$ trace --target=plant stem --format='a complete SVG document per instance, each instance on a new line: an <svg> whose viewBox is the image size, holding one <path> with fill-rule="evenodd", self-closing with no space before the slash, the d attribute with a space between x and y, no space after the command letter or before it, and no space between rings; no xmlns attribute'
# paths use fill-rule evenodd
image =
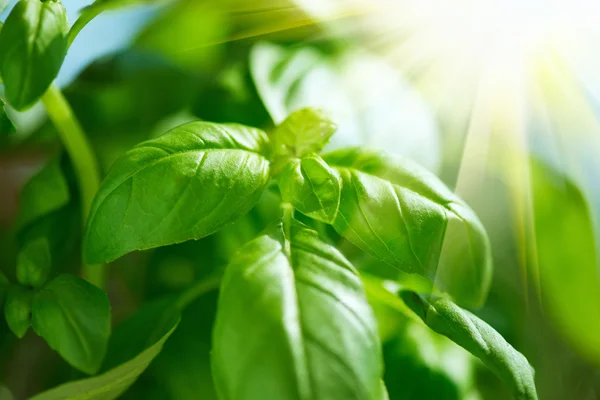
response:
<svg viewBox="0 0 600 400"><path fill-rule="evenodd" d="M180 310L182 310L191 303L199 297L203 295L219 288L222 279L222 275L218 274L208 278L199 282L182 293L177 302L176 305Z"/></svg>
<svg viewBox="0 0 600 400"><path fill-rule="evenodd" d="M292 205L288 203L281 204L283 211L283 226L285 237L285 250L287 255L290 256L291 254L291 242L290 244L291 236L291 226L293 221L294 215L294 209Z"/></svg>
<svg viewBox="0 0 600 400"><path fill-rule="evenodd" d="M56 85L52 84L41 98L50 119L56 128L75 169L81 195L82 207L82 219L84 227L95 195L100 185L100 178L99 171L95 156L81 126L75 116L70 106L60 90ZM83 265L83 275L88 281L103 289L105 285L105 270L103 265Z"/></svg>

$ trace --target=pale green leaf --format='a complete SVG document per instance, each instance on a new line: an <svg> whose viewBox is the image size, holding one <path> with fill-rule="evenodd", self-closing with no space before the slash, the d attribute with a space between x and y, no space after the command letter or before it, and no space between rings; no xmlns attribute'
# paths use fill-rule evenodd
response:
<svg viewBox="0 0 600 400"><path fill-rule="evenodd" d="M234 124L224 125L205 122L192 122L174 129L157 139L141 143L127 153L116 162L98 192L92 207L84 240L84 255L88 263L108 262L134 250L145 249L177 243L209 235L246 214L257 202L270 178L270 167L267 159L268 141L265 133L257 129Z"/></svg>
<svg viewBox="0 0 600 400"><path fill-rule="evenodd" d="M316 154L299 159L295 158L288 161L278 176L278 183L283 201L291 204L302 213L314 219L327 223L333 223L336 219L340 202L340 193L341 189L339 177L336 171L331 168Z"/></svg>
<svg viewBox="0 0 600 400"><path fill-rule="evenodd" d="M80 278L70 275L59 275L43 287L34 297L32 312L32 327L37 334L46 340L49 346L58 352L69 364L86 373L93 374L97 372L105 355L110 334L110 318L111 314L110 305L106 293L95 286Z"/></svg>
<svg viewBox="0 0 600 400"><path fill-rule="evenodd" d="M222 399L324 399L335 400L362 399L367 400L384 398L381 385L382 369L381 350L375 321L356 271L336 249L323 242L314 231L294 225L289 242L278 228L274 234L261 236L245 245L227 267L220 294L216 324L213 337L212 363L216 386Z"/></svg>
<svg viewBox="0 0 600 400"><path fill-rule="evenodd" d="M412 292L402 292L401 295L406 304L434 331L447 337L477 357L502 380L511 387L517 400L537 400L537 395L534 378L534 371L525 357L511 346L502 336L486 323L471 313L459 307L446 298L431 298L427 299Z"/></svg>
<svg viewBox="0 0 600 400"><path fill-rule="evenodd" d="M310 108L306 108L293 112L274 130L272 137L273 148L276 156L291 156L300 157L314 153L319 153L327 143L337 128L336 124L331 121L322 110Z"/></svg>

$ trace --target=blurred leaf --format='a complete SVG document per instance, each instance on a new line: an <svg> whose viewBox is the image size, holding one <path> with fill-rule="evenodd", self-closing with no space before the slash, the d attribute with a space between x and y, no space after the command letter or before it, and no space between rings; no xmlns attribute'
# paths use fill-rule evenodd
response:
<svg viewBox="0 0 600 400"><path fill-rule="evenodd" d="M17 221L17 230L21 230L36 220L61 208L68 204L70 199L69 187L61 167L60 157L54 157L24 185L21 191L19 213Z"/></svg>
<svg viewBox="0 0 600 400"><path fill-rule="evenodd" d="M411 399L464 400L473 389L474 381L474 366L468 353L447 339L437 335L421 324L410 321L406 323L394 339L384 344L385 374L385 381L391 399Z"/></svg>
<svg viewBox="0 0 600 400"><path fill-rule="evenodd" d="M422 275L435 284L437 288L448 293L461 304L477 307L481 305L488 294L492 272L491 250L487 233L473 211L434 175L409 160L359 149L344 149L324 155L325 161L336 170L341 179L342 192L338 215L333 225L336 231L359 248L389 265L389 273L382 278L397 279L399 272Z"/></svg>
<svg viewBox="0 0 600 400"><path fill-rule="evenodd" d="M531 163L531 179L533 198L535 241L542 302L549 314L560 330L583 355L600 361L600 327L600 285L598 279L598 269L597 234L593 225L593 217L587 200L574 183L542 163L533 159Z"/></svg>
<svg viewBox="0 0 600 400"><path fill-rule="evenodd" d="M60 1L21 0L15 6L10 13L0 33L0 71L4 83L6 97L11 106L18 110L25 110L34 104L43 94L57 75L66 54L68 25L66 11Z"/></svg>
<svg viewBox="0 0 600 400"><path fill-rule="evenodd" d="M219 59L221 48L213 45L224 41L228 28L228 19L218 2L198 0L179 0L169 9L152 22L139 34L134 43L135 48L160 54L189 70L198 74L211 69Z"/></svg>
<svg viewBox="0 0 600 400"><path fill-rule="evenodd" d="M47 238L41 237L26 244L20 251L18 255L16 275L19 283L25 286L30 286L36 288L44 284L50 273L52 261L49 244Z"/></svg>
<svg viewBox="0 0 600 400"><path fill-rule="evenodd" d="M250 67L252 76L259 94L276 125L292 112L305 107L315 107L323 109L340 128L326 148L331 150L348 146L369 146L392 154L411 157L433 171L437 170L440 154L437 128L431 112L423 100L402 78L400 74L384 61L372 55L355 51L347 51L337 56L328 56L314 47L304 46L287 49L272 44L260 43L253 47L250 56Z"/></svg>
<svg viewBox="0 0 600 400"><path fill-rule="evenodd" d="M111 261L131 251L164 246L207 236L244 216L258 201L270 177L270 165L265 155L268 150L268 139L265 133L257 129L235 124L223 125L204 122L193 122L178 127L154 140L145 142L135 147L118 160L101 186L92 207L84 241L84 256L87 262L92 263Z"/></svg>
<svg viewBox="0 0 600 400"><path fill-rule="evenodd" d="M3 99L0 98L0 137L3 136L15 133L16 129L12 122L8 116L6 110L6 104Z"/></svg>
<svg viewBox="0 0 600 400"><path fill-rule="evenodd" d="M32 313L32 326L36 333L40 336L70 364L76 368L88 374L94 374L99 369L106 352L110 331L110 304L106 294L95 286L80 278L70 275L59 275L42 288L34 297Z"/></svg>
<svg viewBox="0 0 600 400"><path fill-rule="evenodd" d="M4 312L7 323L12 332L19 338L22 339L27 332L31 324L33 292L30 290L22 288L18 286L12 286L8 291L5 305L4 306Z"/></svg>
<svg viewBox="0 0 600 400"><path fill-rule="evenodd" d="M253 399L265 398L288 399L307 398L346 399L350 398L379 399L383 397L380 384L381 372L380 346L375 322L365 296L363 287L353 267L333 248L320 240L314 231L295 225L289 238L285 238L280 226L272 235L262 235L245 245L229 264L223 279L213 340L212 363L216 387L221 397ZM257 363L256 354L262 355ZM354 379L347 379L349 373Z"/></svg>
<svg viewBox="0 0 600 400"><path fill-rule="evenodd" d="M157 341L133 358L122 364L100 375L94 377L71 382L65 384L52 389L33 397L31 400L112 400L118 398L142 373L160 352L165 342L175 330L177 326L177 320L175 320L175 324Z"/></svg>
<svg viewBox="0 0 600 400"><path fill-rule="evenodd" d="M413 292L404 291L400 294L404 301L432 330L447 337L477 357L501 379L512 388L516 400L537 400L537 395L534 378L534 371L525 357L511 346L508 342L489 325L471 313L462 309L447 299L443 298L432 298L428 299Z"/></svg>

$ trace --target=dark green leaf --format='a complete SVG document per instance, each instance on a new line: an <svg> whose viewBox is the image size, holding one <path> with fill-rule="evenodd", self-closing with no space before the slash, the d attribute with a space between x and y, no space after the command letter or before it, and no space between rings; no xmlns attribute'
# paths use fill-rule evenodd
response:
<svg viewBox="0 0 600 400"><path fill-rule="evenodd" d="M110 332L110 304L106 295L102 290L82 279L71 275L59 275L42 288L36 295L33 302L32 317L32 326L36 333L45 339L49 346L58 352L69 364L86 373L93 374L97 372L105 355Z"/></svg>
<svg viewBox="0 0 600 400"><path fill-rule="evenodd" d="M339 252L319 239L316 232L295 225L289 243L279 229L273 235L263 235L245 245L227 268L221 289L213 341L212 364L217 389L222 399L363 399L367 400L383 398L381 383L382 365L379 340L373 314L367 302L361 282L355 270Z"/></svg>
<svg viewBox="0 0 600 400"><path fill-rule="evenodd" d="M290 203L302 213L314 219L327 223L333 223L336 219L340 202L341 187L338 173L327 165L318 155L311 155L299 159L295 158L287 162L278 177L278 183L283 200Z"/></svg>
<svg viewBox="0 0 600 400"><path fill-rule="evenodd" d="M534 371L524 356L513 348L501 335L485 322L469 312L460 308L449 300L444 298L435 298L427 299L412 292L401 292L402 297L406 304L434 331L447 337L477 357L513 390L516 400L533 400L537 399L534 377Z"/></svg>
<svg viewBox="0 0 600 400"><path fill-rule="evenodd" d="M68 25L66 12L59 0L21 0L13 8L0 34L0 70L5 86L5 92L8 102L18 110L23 110L34 104L48 88L58 73L66 54Z"/></svg>
<svg viewBox="0 0 600 400"><path fill-rule="evenodd" d="M84 242L86 260L90 263L108 262L134 250L152 248L200 238L211 234L244 215L255 205L268 181L270 173L269 163L266 157L268 140L263 131L239 125L222 125L205 122L193 122L176 128L157 139L141 143L118 160L101 186L91 210Z"/></svg>
<svg viewBox="0 0 600 400"><path fill-rule="evenodd" d="M290 114L275 130L272 137L273 148L275 156L288 156L301 157L314 153L319 153L327 143L337 128L336 124L329 119L323 111L311 108L304 108Z"/></svg>
<svg viewBox="0 0 600 400"><path fill-rule="evenodd" d="M415 273L430 279L438 288L451 294L459 303L470 306L480 306L486 297L490 285L492 268L490 244L484 228L471 209L432 174L410 161L381 154L353 149L336 151L324 156L325 161L339 172L342 184L342 193L338 215L334 227L338 233L360 248L390 265L390 279L395 277L394 269L409 273Z"/></svg>
<svg viewBox="0 0 600 400"><path fill-rule="evenodd" d="M70 197L69 188L61 167L59 156L50 161L23 186L20 197L20 205L19 214L17 220L17 230L22 230L33 222L42 217L65 206L69 203Z"/></svg>
<svg viewBox="0 0 600 400"><path fill-rule="evenodd" d="M23 338L27 332L31 322L32 304L33 292L18 286L12 286L8 291L6 301L4 308L5 317L8 325L12 332L19 338Z"/></svg>
<svg viewBox="0 0 600 400"><path fill-rule="evenodd" d="M16 129L7 114L6 109L6 105L3 99L0 98L0 137L9 134L15 133Z"/></svg>
<svg viewBox="0 0 600 400"><path fill-rule="evenodd" d="M18 280L22 285L37 288L44 284L47 279L50 272L52 263L49 243L46 237L40 237L26 244L22 250L18 254L16 275Z"/></svg>
<svg viewBox="0 0 600 400"><path fill-rule="evenodd" d="M42 393L30 399L31 400L112 400L117 398L127 390L144 371L153 360L160 352L165 342L175 330L177 326L177 320L175 320L175 324L157 341L133 358L122 364L100 375L93 377L67 383Z"/></svg>

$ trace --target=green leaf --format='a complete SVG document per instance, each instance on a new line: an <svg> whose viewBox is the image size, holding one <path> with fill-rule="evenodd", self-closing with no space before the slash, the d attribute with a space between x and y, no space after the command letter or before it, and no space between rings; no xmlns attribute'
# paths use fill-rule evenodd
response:
<svg viewBox="0 0 600 400"><path fill-rule="evenodd" d="M502 380L511 387L517 400L532 400L537 399L534 377L534 371L524 356L513 348L502 336L486 323L471 313L462 309L446 298L433 298L427 299L412 292L402 292L401 296L407 305L434 331L447 337L477 357Z"/></svg>
<svg viewBox="0 0 600 400"><path fill-rule="evenodd" d="M31 323L32 305L33 292L18 286L12 286L8 291L6 301L4 308L5 317L8 325L12 332L19 338L23 338L27 332Z"/></svg>
<svg viewBox="0 0 600 400"><path fill-rule="evenodd" d="M375 321L356 271L339 252L319 239L316 232L296 225L292 230L291 239L286 242L280 229L273 234L260 236L244 246L227 267L221 289L213 338L212 364L217 389L222 399L374 399L383 398L381 391L382 364L380 345Z"/></svg>
<svg viewBox="0 0 600 400"><path fill-rule="evenodd" d="M60 1L54 0L43 1L37 0L21 0L15 5L7 19L3 28L0 32L0 73L4 81L6 98L11 105L18 110L23 110L34 104L48 88L57 75L66 54L68 25L66 11Z"/></svg>
<svg viewBox="0 0 600 400"><path fill-rule="evenodd" d="M485 299L490 286L492 269L490 243L483 227L471 209L448 189L439 179L423 168L407 160L358 149L347 149L333 152L324 156L325 161L339 172L342 184L342 193L338 215L333 226L338 233L366 252L386 263L390 266L388 279L395 279L398 271L420 274L432 281L438 289L447 292L461 304L469 306L480 306Z"/></svg>
<svg viewBox="0 0 600 400"><path fill-rule="evenodd" d="M304 108L290 114L275 130L272 137L273 148L276 156L288 156L301 157L314 153L319 153L327 143L337 128L336 124L331 121L323 111L311 108Z"/></svg>
<svg viewBox="0 0 600 400"><path fill-rule="evenodd" d="M331 168L316 154L299 159L295 158L289 161L278 176L278 183L283 200L291 204L302 213L316 220L332 224L336 219L340 202L341 185L337 172Z"/></svg>
<svg viewBox="0 0 600 400"><path fill-rule="evenodd" d="M15 133L16 129L12 122L8 116L6 110L6 104L3 99L0 98L0 137L10 134Z"/></svg>
<svg viewBox="0 0 600 400"><path fill-rule="evenodd" d="M82 279L71 275L59 275L42 288L36 295L33 301L32 324L34 331L40 336L70 364L74 367L88 374L93 374L97 372L105 355L110 332L110 304L106 295L102 290Z"/></svg>
<svg viewBox="0 0 600 400"><path fill-rule="evenodd" d="M20 197L20 207L17 222L17 231L21 230L40 218L67 205L70 200L70 196L68 184L60 165L60 157L56 157L50 161L23 186Z"/></svg>
<svg viewBox="0 0 600 400"><path fill-rule="evenodd" d="M311 45L285 47L267 43L256 43L250 51L250 69L258 94L275 124L281 123L291 112L307 107L316 107L325 111L340 127L327 146L326 151L353 146L368 147L413 159L430 169L437 170L441 156L438 130L433 113L413 86L402 78L401 73L386 60L365 52L350 49L340 52L325 52Z"/></svg>
<svg viewBox="0 0 600 400"><path fill-rule="evenodd" d="M120 365L100 375L89 378L71 382L64 384L37 395L29 400L112 400L117 398L125 392L146 369L149 365L160 352L165 342L177 327L177 319L175 322L165 334L158 340L136 356ZM143 330L139 329L138 333L144 334Z"/></svg>
<svg viewBox="0 0 600 400"><path fill-rule="evenodd" d="M101 186L92 207L84 241L84 256L88 263L108 262L134 250L147 249L200 238L211 234L246 214L258 201L270 177L269 163L266 157L268 141L265 133L257 129L234 124L224 125L202 122L192 122L181 126L156 139L139 144L117 161Z"/></svg>
<svg viewBox="0 0 600 400"><path fill-rule="evenodd" d="M573 181L538 160L532 159L530 164L533 205L533 217L535 238L533 251L536 256L541 298L545 313L558 329L581 354L596 360L600 360L600 311L600 289L598 285L598 241L597 228L594 223L594 201L589 192L582 192Z"/></svg>
<svg viewBox="0 0 600 400"><path fill-rule="evenodd" d="M35 288L39 287L45 283L51 270L51 259L50 246L47 238L41 237L26 244L22 250L18 254L16 275L18 282L25 286L30 286Z"/></svg>

